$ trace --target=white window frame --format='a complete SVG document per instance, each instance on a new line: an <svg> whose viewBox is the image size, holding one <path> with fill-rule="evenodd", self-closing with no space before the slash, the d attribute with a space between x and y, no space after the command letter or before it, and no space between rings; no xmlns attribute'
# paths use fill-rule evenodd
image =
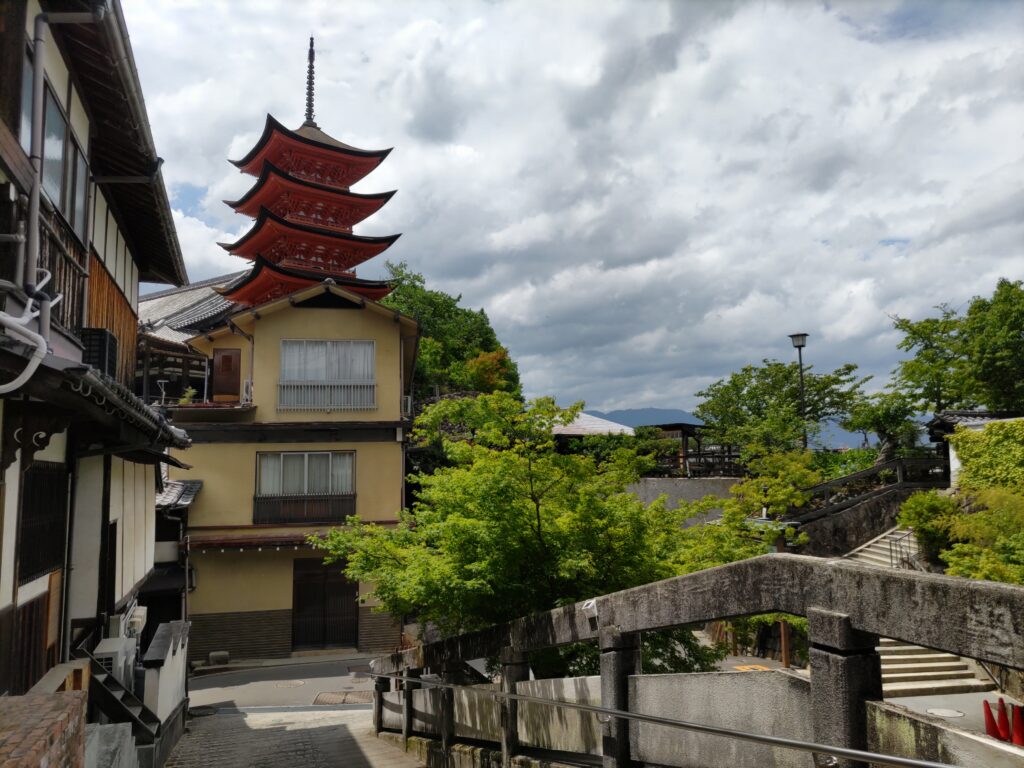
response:
<svg viewBox="0 0 1024 768"><path fill-rule="evenodd" d="M330 496L354 496L356 492L356 452L349 450L310 450L306 451L259 451L256 455L256 496L264 498L303 496L307 497ZM351 465L350 491L346 493L332 490L326 493L309 493L309 479L308 464L310 455L330 455L332 464L335 456L349 456ZM304 492L299 494L283 493L284 481L284 456L304 456L303 479ZM279 460L279 472L278 485L282 490L275 494L261 492L262 482L262 460L263 456L277 456ZM333 474L329 469L328 476L332 478Z"/></svg>

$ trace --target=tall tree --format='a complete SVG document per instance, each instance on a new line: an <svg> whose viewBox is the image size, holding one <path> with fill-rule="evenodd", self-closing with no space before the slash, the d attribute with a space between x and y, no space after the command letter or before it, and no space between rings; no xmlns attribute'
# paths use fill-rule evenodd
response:
<svg viewBox="0 0 1024 768"><path fill-rule="evenodd" d="M897 347L913 356L899 363L893 377L895 387L906 395L921 412L937 412L970 404L968 380L965 365L965 346L963 340L963 318L948 304L937 305L938 316L915 321L906 318L894 317L894 327L904 335Z"/></svg>
<svg viewBox="0 0 1024 768"><path fill-rule="evenodd" d="M485 392L506 391L518 394L520 390L518 369L505 347L501 345L484 311L469 309L459 306L462 297L427 288L424 277L410 270L405 262L396 263L386 262L389 278L395 285L395 289L382 303L416 319L420 322L421 337L414 386L416 396L420 399L434 394L464 391Z"/></svg>
<svg viewBox="0 0 1024 768"><path fill-rule="evenodd" d="M862 398L855 402L842 424L845 429L863 433L866 440L869 433L878 436L879 444L876 464L881 464L896 458L898 449L913 447L917 441L919 426L914 420L916 409L913 399L900 391L886 391Z"/></svg>
<svg viewBox="0 0 1024 768"><path fill-rule="evenodd" d="M705 422L707 437L719 443L740 446L747 457L794 450L799 446L804 429L811 435L816 434L822 421L843 417L859 396L860 386L868 379L857 377L857 365L846 364L829 373L817 374L805 367L805 403L802 411L799 369L797 364L766 360L759 366L747 366L696 394L704 399L695 410L695 414Z"/></svg>
<svg viewBox="0 0 1024 768"><path fill-rule="evenodd" d="M976 297L972 300L963 322L967 373L979 401L996 411L1024 411L1024 285L1001 278L991 298Z"/></svg>

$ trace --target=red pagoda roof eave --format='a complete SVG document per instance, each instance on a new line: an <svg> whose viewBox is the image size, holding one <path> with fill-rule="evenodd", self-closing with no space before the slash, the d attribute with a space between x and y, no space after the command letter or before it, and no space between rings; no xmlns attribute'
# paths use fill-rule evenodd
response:
<svg viewBox="0 0 1024 768"><path fill-rule="evenodd" d="M217 243L223 248L232 253L240 248L261 232L264 227L276 225L286 230L333 240L347 241L355 244L368 245L384 245L385 249L397 241L401 234L386 236L362 236L290 221L278 216L265 208L261 208L253 227L235 243Z"/></svg>
<svg viewBox="0 0 1024 768"><path fill-rule="evenodd" d="M337 286L366 298L376 301L387 296L395 287L387 281L370 281L348 276L314 271L284 268L257 255L253 268L245 276L224 288L216 291L226 298L237 303L252 305L262 303L271 287L282 285L292 285L289 293L330 280Z"/></svg>
<svg viewBox="0 0 1024 768"><path fill-rule="evenodd" d="M284 138L304 144L308 146L338 154L347 155L351 157L365 159L378 159L378 164L390 154L393 148L382 150L362 150L352 147L332 145L302 136L287 128L268 113L263 133L256 144L241 160L228 160L239 169L243 169L259 156L275 132L281 134Z"/></svg>
<svg viewBox="0 0 1024 768"><path fill-rule="evenodd" d="M261 188L268 180L272 176L287 184L291 184L315 191L329 194L333 196L352 198L363 201L372 201L381 200L381 206L386 203L396 194L397 190L378 193L359 193L341 190L337 188L300 178L287 173L269 161L265 161L263 168L257 180L249 190L240 198L234 201L223 200L225 204L236 210L258 194Z"/></svg>

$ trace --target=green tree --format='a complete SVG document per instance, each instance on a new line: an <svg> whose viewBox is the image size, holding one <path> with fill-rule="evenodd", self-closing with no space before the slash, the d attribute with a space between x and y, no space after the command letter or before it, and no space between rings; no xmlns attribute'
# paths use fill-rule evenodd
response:
<svg viewBox="0 0 1024 768"><path fill-rule="evenodd" d="M704 400L695 408L695 414L705 422L705 438L719 443L739 446L747 459L756 455L794 450L799 446L804 429L811 435L818 434L820 422L845 416L856 399L866 378L858 378L856 365L846 364L829 373L817 374L805 367L805 418L801 417L801 405L799 369L797 364L766 360L759 366L747 366L696 394Z"/></svg>
<svg viewBox="0 0 1024 768"><path fill-rule="evenodd" d="M981 508L972 513L952 517L948 524L950 538L955 542L948 550L942 552L941 559L947 563L947 573L958 576L1019 584L1024 584L1024 496L1004 489L991 489L981 492L973 502Z"/></svg>
<svg viewBox="0 0 1024 768"><path fill-rule="evenodd" d="M351 518L349 527L332 531L318 542L333 560L344 560L349 578L375 583L375 595L389 612L400 615L413 612L446 631L464 631L669 576L673 535L678 527L678 516L666 511L661 500L647 506L625 490L648 462L625 449L599 464L589 456L557 453L551 427L571 422L582 406L561 410L547 397L525 405L507 392L469 399L446 400L429 407L417 421L416 438L441 443L449 465L415 478L421 488L412 512L404 512L395 528L384 528Z"/></svg>
<svg viewBox="0 0 1024 768"><path fill-rule="evenodd" d="M903 351L913 353L912 357L899 363L894 373L894 387L911 400L917 411L937 412L970 404L967 380L963 339L963 319L947 303L937 306L938 316L915 321L906 318L894 317L894 327L904 335L897 347Z"/></svg>
<svg viewBox="0 0 1024 768"><path fill-rule="evenodd" d="M670 462L678 457L679 445L677 440L662 438L659 428L648 426L634 427L634 434L613 434L591 435L567 440L566 451L590 456L599 464L609 460L616 451L623 449L631 450L641 457L648 457L652 462L652 471L665 462Z"/></svg>
<svg viewBox="0 0 1024 768"><path fill-rule="evenodd" d="M916 445L919 427L914 418L916 409L913 400L902 392L896 391L887 391L859 399L854 403L842 424L845 429L863 433L866 441L869 434L874 433L879 439L879 449L875 463L880 464L895 459L899 448L911 448Z"/></svg>
<svg viewBox="0 0 1024 768"><path fill-rule="evenodd" d="M966 371L979 401L991 409L999 411L1024 411L1024 285L1001 278L991 298L976 297L970 304L963 323L963 331L966 355Z"/></svg>
<svg viewBox="0 0 1024 768"><path fill-rule="evenodd" d="M389 278L396 288L381 303L419 320L421 335L414 382L414 394L420 399L434 394L435 389L442 393L465 391L487 392L504 391L518 394L520 390L518 370L507 349L501 345L484 310L472 310L459 306L462 297L427 288L423 276L410 270L405 262L396 263L386 262Z"/></svg>

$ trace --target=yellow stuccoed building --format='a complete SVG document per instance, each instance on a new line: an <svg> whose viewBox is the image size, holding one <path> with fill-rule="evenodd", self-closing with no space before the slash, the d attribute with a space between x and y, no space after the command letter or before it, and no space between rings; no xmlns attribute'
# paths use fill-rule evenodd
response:
<svg viewBox="0 0 1024 768"><path fill-rule="evenodd" d="M187 548L194 586L187 599L193 658L204 658L210 651L227 650L235 658L270 658L312 649L351 646L363 651L393 650L400 642L399 626L392 617L372 611L372 603L357 603L356 594L368 592L367 586L347 583L338 567L323 567L321 554L305 544L308 536L344 522L348 514L384 524L395 522L403 505L404 441L409 426L407 406L417 341L416 322L334 285L318 285L234 315L221 326L189 340L191 347L211 361L211 390L241 389L238 401L221 399L170 407L175 422L189 431L193 445L178 457L193 469L171 468L170 479L202 479L203 487L188 511ZM322 383L301 366L323 367L320 357L347 358L354 354L365 367L360 382ZM223 370L215 366L226 358L240 364ZM297 358L299 370L289 370Z"/></svg>

